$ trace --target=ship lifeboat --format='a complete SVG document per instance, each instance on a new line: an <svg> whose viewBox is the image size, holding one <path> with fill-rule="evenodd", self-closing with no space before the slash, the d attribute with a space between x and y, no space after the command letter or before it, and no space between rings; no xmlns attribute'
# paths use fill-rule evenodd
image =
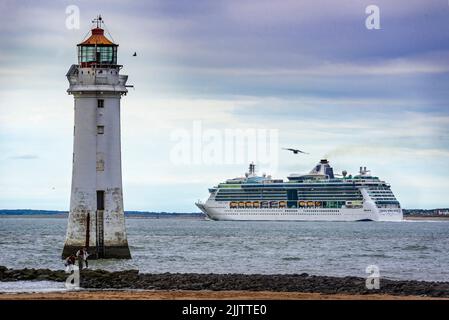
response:
<svg viewBox="0 0 449 320"><path fill-rule="evenodd" d="M238 205L239 208L244 208L245 207L245 203L243 202L239 202Z"/></svg>
<svg viewBox="0 0 449 320"><path fill-rule="evenodd" d="M320 201L316 201L315 204L316 207L321 207L321 202Z"/></svg>
<svg viewBox="0 0 449 320"><path fill-rule="evenodd" d="M279 204L279 208L285 208L286 206L286 201L280 201Z"/></svg>
<svg viewBox="0 0 449 320"><path fill-rule="evenodd" d="M307 206L312 207L314 206L315 202L313 201L308 201L307 204Z"/></svg>
<svg viewBox="0 0 449 320"><path fill-rule="evenodd" d="M231 202L230 204L230 208L237 208L238 207L238 203L236 202Z"/></svg>
<svg viewBox="0 0 449 320"><path fill-rule="evenodd" d="M261 204L261 208L269 208L269 204L268 201L262 201Z"/></svg>
<svg viewBox="0 0 449 320"><path fill-rule="evenodd" d="M245 207L248 208L252 208L253 207L253 203L251 201L247 201L245 204Z"/></svg>
<svg viewBox="0 0 449 320"><path fill-rule="evenodd" d="M278 202L276 201L271 201L270 204L270 208L278 208L279 206Z"/></svg>
<svg viewBox="0 0 449 320"><path fill-rule="evenodd" d="M306 202L304 201L299 201L299 206L301 207L305 207L306 206Z"/></svg>
<svg viewBox="0 0 449 320"><path fill-rule="evenodd" d="M259 208L260 206L260 202L258 201L254 201L253 204L253 208Z"/></svg>

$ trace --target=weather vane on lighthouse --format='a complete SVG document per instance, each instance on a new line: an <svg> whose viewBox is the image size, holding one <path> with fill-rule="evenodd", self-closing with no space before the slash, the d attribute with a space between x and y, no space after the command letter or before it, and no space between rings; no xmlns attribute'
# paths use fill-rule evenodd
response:
<svg viewBox="0 0 449 320"><path fill-rule="evenodd" d="M103 20L102 19L101 15L99 15L91 21L93 22L91 23L96 23L96 27L99 28L101 28L102 24L104 24Z"/></svg>
<svg viewBox="0 0 449 320"><path fill-rule="evenodd" d="M121 159L120 117L120 98L128 92L126 83L128 76L120 74L121 65L117 65L117 45L106 37L102 28L103 20L99 14L93 21L97 25L92 28L90 37L78 45L78 63L71 66L66 76L69 82L68 93L74 96L75 114L72 180L70 206L66 238L62 255L65 258L85 246L93 258L131 258L126 235L123 202Z"/></svg>

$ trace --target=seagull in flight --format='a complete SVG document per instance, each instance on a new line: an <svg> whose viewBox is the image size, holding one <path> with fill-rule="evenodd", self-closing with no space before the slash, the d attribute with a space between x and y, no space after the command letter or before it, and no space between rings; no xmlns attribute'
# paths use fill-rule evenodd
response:
<svg viewBox="0 0 449 320"><path fill-rule="evenodd" d="M302 151L298 149L286 148L282 148L285 150L291 151L295 154L301 153L305 154L309 154L309 153Z"/></svg>

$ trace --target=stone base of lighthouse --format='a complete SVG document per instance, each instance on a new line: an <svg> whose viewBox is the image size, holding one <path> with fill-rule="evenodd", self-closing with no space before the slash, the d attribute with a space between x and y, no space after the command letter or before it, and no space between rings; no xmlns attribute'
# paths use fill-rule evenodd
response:
<svg viewBox="0 0 449 320"><path fill-rule="evenodd" d="M127 240L124 213L122 207L121 189L114 188L103 191L97 191L76 189L72 196L72 209L69 214L68 221L67 233L62 256L64 258L76 253L80 249L86 247L89 254L89 259L131 259L131 256Z"/></svg>
<svg viewBox="0 0 449 320"><path fill-rule="evenodd" d="M62 258L64 259L73 254L82 248L87 248L89 255L89 259L131 259L131 255L126 237L126 235L122 232L118 231L111 234L102 234L105 230L104 225L102 229L98 224L98 216L105 213L92 212L88 214L85 212L78 212L76 213L71 213L70 217L73 222L69 220L69 226L67 232L69 233L62 252ZM113 241L107 239L112 236L114 237ZM87 224L89 224L89 228L87 228Z"/></svg>

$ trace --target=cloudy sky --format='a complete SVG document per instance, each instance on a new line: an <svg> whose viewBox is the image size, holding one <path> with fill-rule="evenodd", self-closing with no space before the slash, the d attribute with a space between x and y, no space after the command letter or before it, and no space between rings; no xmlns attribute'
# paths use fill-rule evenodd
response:
<svg viewBox="0 0 449 320"><path fill-rule="evenodd" d="M69 209L73 132L73 97L66 94L68 83L65 75L70 65L76 63L76 46L90 30L92 18L100 12L113 39L119 45L119 63L124 65L122 73L129 75L129 83L135 86L122 101L122 151L125 206L127 210L175 211L187 212L196 211L194 201L208 197L207 188L225 179L243 174L249 161L255 161L260 171L282 178L292 172L307 173L322 157L327 157L337 173L344 169L354 174L362 164L389 183L404 208L449 207L449 5L447 0L338 0L299 0L149 1L144 4L125 1L1 1L0 7L0 208ZM255 141L260 149L264 139L271 148L265 157L239 152L226 138L226 132L249 132L244 129L266 136ZM365 25L366 7L373 4L380 8L380 30L368 30ZM66 7L75 4L80 12L80 28L66 28ZM311 154L298 156L282 151L281 147L297 147ZM227 161L221 146L230 144L235 153L235 160Z"/></svg>

